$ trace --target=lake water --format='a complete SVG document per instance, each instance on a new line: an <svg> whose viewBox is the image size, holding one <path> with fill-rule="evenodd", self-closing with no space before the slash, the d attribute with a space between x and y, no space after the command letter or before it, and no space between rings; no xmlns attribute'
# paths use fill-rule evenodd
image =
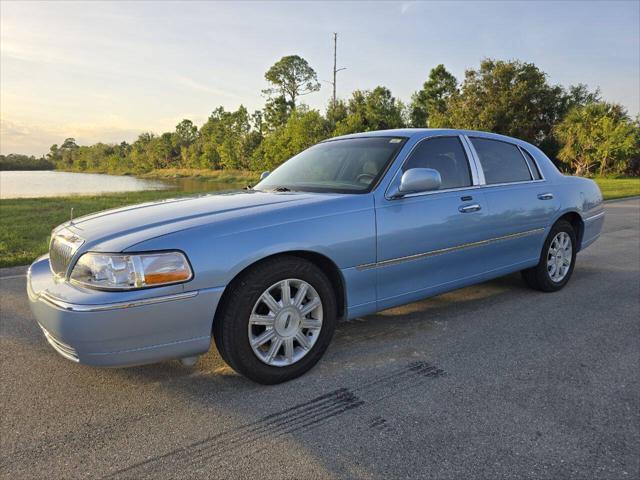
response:
<svg viewBox="0 0 640 480"><path fill-rule="evenodd" d="M207 182L193 179L157 180L139 178L130 176L121 176L101 174L78 173L51 171L1 171L0 176L0 199L48 197L74 195L93 195L99 193L106 193L148 190L173 189L184 191L200 191L205 190Z"/></svg>

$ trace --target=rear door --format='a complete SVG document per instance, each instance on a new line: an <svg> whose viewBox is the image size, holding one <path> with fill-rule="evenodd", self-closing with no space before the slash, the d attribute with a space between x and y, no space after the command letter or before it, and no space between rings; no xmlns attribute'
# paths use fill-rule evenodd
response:
<svg viewBox="0 0 640 480"><path fill-rule="evenodd" d="M487 206L485 221L487 230L492 232L491 243L485 251L487 255L487 266L490 270L523 268L537 263L545 235L545 230L559 206L550 186L543 177L533 157L518 145L508 142L491 138L469 136L467 139L476 158L483 185L482 189Z"/></svg>

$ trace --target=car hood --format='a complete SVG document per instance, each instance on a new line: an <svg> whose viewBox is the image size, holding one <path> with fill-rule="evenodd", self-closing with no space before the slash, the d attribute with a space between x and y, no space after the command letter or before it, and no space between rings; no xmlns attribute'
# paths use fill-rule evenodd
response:
<svg viewBox="0 0 640 480"><path fill-rule="evenodd" d="M247 217L247 223L259 213L270 213L296 205L322 202L344 195L297 192L267 192L247 190L243 191L164 200L104 211L78 218L60 226L72 231L86 241L82 250L118 251L145 240L181 230L222 221L232 218Z"/></svg>

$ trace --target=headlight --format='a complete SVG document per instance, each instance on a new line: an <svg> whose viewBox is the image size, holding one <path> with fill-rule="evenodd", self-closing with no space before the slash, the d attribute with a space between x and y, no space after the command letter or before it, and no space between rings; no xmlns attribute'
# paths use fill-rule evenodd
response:
<svg viewBox="0 0 640 480"><path fill-rule="evenodd" d="M181 252L168 252L144 254L110 254L89 252L81 256L74 267L70 277L72 281L91 288L104 289L124 290L172 284L188 281L192 278L192 272L186 257Z"/></svg>

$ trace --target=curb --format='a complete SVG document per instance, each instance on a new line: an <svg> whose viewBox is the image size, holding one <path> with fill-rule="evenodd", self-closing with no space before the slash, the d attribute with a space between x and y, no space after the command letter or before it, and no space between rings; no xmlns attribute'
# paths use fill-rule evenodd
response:
<svg viewBox="0 0 640 480"><path fill-rule="evenodd" d="M27 272L28 266L30 265L25 265L23 266L19 266L0 268L0 281L5 280L16 278L25 277Z"/></svg>
<svg viewBox="0 0 640 480"><path fill-rule="evenodd" d="M623 201L638 200L640 199L640 195L635 195L637 196L625 197L618 198L614 199L606 200L602 203L608 204L609 203L614 203Z"/></svg>

